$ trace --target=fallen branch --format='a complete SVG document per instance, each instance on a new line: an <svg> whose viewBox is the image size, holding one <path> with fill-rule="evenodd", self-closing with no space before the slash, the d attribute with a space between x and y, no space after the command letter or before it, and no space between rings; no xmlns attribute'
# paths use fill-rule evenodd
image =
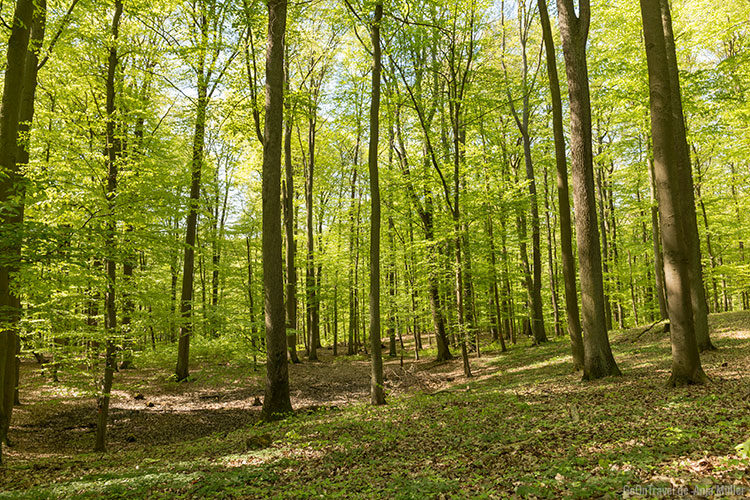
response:
<svg viewBox="0 0 750 500"><path fill-rule="evenodd" d="M669 325L669 324L668 320L658 320L652 324L647 328L638 334L635 338L631 340L631 344L632 343L636 342L639 338L652 329L658 324L662 323L665 327L665 330L667 325Z"/></svg>

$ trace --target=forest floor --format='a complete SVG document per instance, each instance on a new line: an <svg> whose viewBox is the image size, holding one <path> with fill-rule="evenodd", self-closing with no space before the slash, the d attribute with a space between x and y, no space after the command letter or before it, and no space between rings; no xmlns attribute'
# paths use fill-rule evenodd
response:
<svg viewBox="0 0 750 500"><path fill-rule="evenodd" d="M0 498L123 497L217 497L264 498L268 497L415 498L590 497L675 496L688 492L701 497L750 497L750 313L731 313L711 316L712 337L719 350L701 356L711 385L669 389L664 386L670 371L669 336L655 329L642 333L646 327L610 333L614 353L624 376L583 383L573 370L567 341L563 337L533 348L525 338L504 354L493 344L471 359L474 378L463 377L460 359L439 364L432 361L434 353L423 351L421 361L386 357L385 370L388 405L376 408L368 405L369 365L365 356L337 356L324 348L321 361L289 366L294 415L281 422L263 423L258 420L264 377L238 351L199 343L193 348L192 378L187 384L170 379L174 350L137 353L135 369L116 373L109 431L109 453L92 453L96 402L83 388L92 384L66 371L54 385L31 359L22 364L21 405L14 412L11 434L14 446L4 449L6 467L0 470Z"/></svg>

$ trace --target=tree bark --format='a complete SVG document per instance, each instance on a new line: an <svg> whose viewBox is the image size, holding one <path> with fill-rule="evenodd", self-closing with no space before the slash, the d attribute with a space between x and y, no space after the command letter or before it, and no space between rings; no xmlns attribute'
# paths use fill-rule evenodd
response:
<svg viewBox="0 0 750 500"><path fill-rule="evenodd" d="M182 287L180 301L180 321L177 366L175 373L177 382L187 380L189 373L189 352L190 338L193 329L192 318L195 253L202 170L203 163L206 114L208 103L208 84L205 65L205 53L198 60L197 75L197 89L196 112L193 139L191 165L191 183L186 226L185 246L183 264ZM209 26L205 20L200 27L202 45L207 43Z"/></svg>
<svg viewBox="0 0 750 500"><path fill-rule="evenodd" d="M18 167L19 114L34 4L33 0L18 0L14 11L11 32L8 41L2 100L0 108L0 203L4 209L0 214L0 249L2 254L12 256L10 262L0 265L0 463L2 463L1 444L8 441L8 431L12 414L15 386L16 346L21 312L18 306L19 302L14 289L14 275L20 260L20 242L18 238L22 214L23 177Z"/></svg>
<svg viewBox="0 0 750 500"><path fill-rule="evenodd" d="M106 119L105 154L107 166L107 182L105 194L108 214L105 230L105 267L106 279L104 327L106 348L104 374L101 383L101 391L98 397L98 413L96 437L94 451L102 452L106 451L106 437L110 396L115 365L116 305L115 299L116 269L116 230L117 220L115 201L117 188L118 162L121 152L121 140L115 134L115 101L116 95L115 82L117 67L119 61L117 47L120 22L123 9L122 0L115 0L115 9L112 22L112 39L109 51L106 85Z"/></svg>
<svg viewBox="0 0 750 500"><path fill-rule="evenodd" d="M672 363L672 373L668 384L675 386L706 383L707 379L701 365L695 333L689 269L692 249L685 233L686 224L683 219L690 216L683 211L684 206L682 198L687 194L679 191L688 189L692 184L682 184L680 152L675 130L676 125L673 110L674 98L670 81L667 50L659 0L640 0L649 77L649 81L655 181L659 205L660 225L664 251L665 279L669 317L671 325Z"/></svg>
<svg viewBox="0 0 750 500"><path fill-rule="evenodd" d="M703 280L699 236L697 224L693 179L689 150L686 135L686 128L682 104L678 70L670 10L668 0L659 0L668 77L670 90L671 108L676 147L678 181L683 188L680 199L683 218L684 232L689 248L689 256L688 270L695 331L699 352L716 349L710 339L708 327L708 311Z"/></svg>
<svg viewBox="0 0 750 500"><path fill-rule="evenodd" d="M292 411L289 390L283 280L280 189L281 177L281 153L284 89L284 40L286 27L287 5L286 0L269 0L268 5L269 16L266 67L266 91L263 168L262 173L262 199L263 213L262 220L263 277L265 300L266 348L266 385L261 418L265 420L275 420Z"/></svg>
<svg viewBox="0 0 750 500"><path fill-rule="evenodd" d="M370 384L371 404L376 405L385 404L381 342L380 303L380 242L381 214L378 161L381 63L380 29L383 13L383 4L379 1L375 6L374 16L371 26L371 38L373 55L372 72L372 87L370 113L370 133L368 159L370 182L371 212L370 241L370 260L369 333L371 345L371 371Z"/></svg>
<svg viewBox="0 0 750 500"><path fill-rule="evenodd" d="M286 310L286 330L288 351L291 362L296 363L300 362L296 349L297 339L296 331L297 313L297 273L295 264L296 246L294 212L294 176L292 158L292 125L293 115L291 107L287 103L284 133L285 182L283 184L283 212L286 237L286 300L285 304ZM289 82L288 59L285 64L286 82L286 89L289 90Z"/></svg>
<svg viewBox="0 0 750 500"><path fill-rule="evenodd" d="M587 66L585 50L590 18L590 0L579 0L580 16L576 16L574 0L557 0L570 99L571 131L571 158L576 216L575 220L582 294L583 329L586 333L584 340L584 381L611 375L621 375L611 351L605 320L603 278L596 210L593 170L593 159L591 129L591 114Z"/></svg>

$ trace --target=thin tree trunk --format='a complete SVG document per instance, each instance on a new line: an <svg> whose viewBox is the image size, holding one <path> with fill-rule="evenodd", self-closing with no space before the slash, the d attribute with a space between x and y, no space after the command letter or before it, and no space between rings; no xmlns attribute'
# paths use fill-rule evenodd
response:
<svg viewBox="0 0 750 500"><path fill-rule="evenodd" d="M555 336L560 336L560 318L558 305L557 286L554 268L552 234L553 230L550 218L550 208L549 199L548 178L547 169L544 167L544 189L545 217L547 232L548 267L549 273L551 302L552 304Z"/></svg>
<svg viewBox="0 0 750 500"><path fill-rule="evenodd" d="M306 230L307 238L307 248L305 281L306 299L306 310L308 329L308 342L309 350L308 359L314 361L318 359L317 352L317 346L319 342L319 320L316 307L317 297L315 270L314 237L313 208L313 196L315 156L316 121L315 116L316 110L312 108L309 120L308 140L309 158L305 175Z"/></svg>
<svg viewBox="0 0 750 500"><path fill-rule="evenodd" d="M370 384L371 404L376 405L381 405L385 403L381 346L380 315L380 237L381 215L378 161L380 91L381 67L380 28L383 12L383 4L379 1L375 6L374 18L371 24L371 38L373 50L372 83L370 114L370 135L368 157L370 184L371 210L370 243L370 272L369 321L371 349L371 371Z"/></svg>
<svg viewBox="0 0 750 500"><path fill-rule="evenodd" d="M649 159L649 169L651 210L651 223L653 243L653 255L656 291L660 314L660 318L663 320L669 319L664 280L664 266L663 255L661 245L661 236L659 230L659 217L658 204L656 198L656 191L653 160Z"/></svg>
<svg viewBox="0 0 750 500"><path fill-rule="evenodd" d="M291 362L296 363L300 362L296 349L297 339L296 329L297 315L297 274L295 262L296 250L294 200L294 176L292 160L292 126L293 114L290 106L286 104L286 116L284 132L285 181L283 185L283 206L284 224L286 236L286 330L288 351ZM287 91L289 87L288 59L285 64L286 82Z"/></svg>
<svg viewBox="0 0 750 500"><path fill-rule="evenodd" d="M106 340L105 367L97 403L98 413L94 451L104 452L106 448L106 439L109 405L115 365L116 306L115 297L116 271L116 227L117 219L115 201L117 188L118 162L121 151L121 141L115 134L115 91L115 78L119 61L117 47L120 23L123 7L122 0L115 0L115 9L111 27L112 38L109 50L106 86L106 120L105 153L107 168L107 182L105 194L108 213L105 231L105 270L107 281L105 296L105 310L104 321Z"/></svg>
<svg viewBox="0 0 750 500"><path fill-rule="evenodd" d="M185 248L183 262L182 290L180 300L180 321L177 366L175 373L177 381L186 381L189 374L189 353L190 339L193 329L193 322L192 318L195 253L202 169L206 118L206 110L208 103L207 89L208 85L204 71L205 59L200 59L198 68L197 93L197 105L192 149L191 172L191 183L188 214L186 224ZM209 35L203 33L204 40ZM206 26L201 30L208 30Z"/></svg>
<svg viewBox="0 0 750 500"><path fill-rule="evenodd" d="M568 331L571 342L574 369L579 370L583 368L584 360L584 350L577 295L575 258L572 247L572 225L571 221L567 163L563 123L562 104L554 45L548 13L546 0L538 0L541 21L546 54L547 70L552 100L553 131L555 140L555 149L557 176L558 205L560 224L560 239L563 270L563 276L565 287L565 302Z"/></svg>

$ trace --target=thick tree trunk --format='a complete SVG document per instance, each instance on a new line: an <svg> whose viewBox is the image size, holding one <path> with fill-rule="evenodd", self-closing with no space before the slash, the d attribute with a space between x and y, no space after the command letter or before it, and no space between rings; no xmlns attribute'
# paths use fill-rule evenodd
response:
<svg viewBox="0 0 750 500"><path fill-rule="evenodd" d="M587 65L585 49L590 17L590 1L581 0L579 4L580 16L576 16L573 0L558 0L558 7L570 100L571 130L571 157L576 215L576 232L581 282L584 341L584 380L590 380L620 373L612 354L608 338L605 318L603 281L595 198L591 128L591 115Z"/></svg>
<svg viewBox="0 0 750 500"><path fill-rule="evenodd" d="M18 0L13 17L11 32L8 42L2 101L0 108L0 204L8 208L0 214L0 245L3 255L12 255L15 261L20 260L20 243L17 239L21 220L22 209L19 202L24 180L18 168L18 148L19 114L34 2L30 0ZM13 406L13 397L16 383L15 377L16 343L21 312L17 306L18 302L13 289L13 274L17 267L17 262L0 265L0 350L0 450L3 442L7 442Z"/></svg>
<svg viewBox="0 0 750 500"><path fill-rule="evenodd" d="M649 76L649 80L655 180L659 204L660 226L663 242L665 266L665 278L669 316L671 324L672 360L672 374L669 381L670 385L702 384L708 380L701 366L695 332L689 271L691 247L685 233L686 225L682 219L690 216L683 211L684 205L681 198L685 196L684 191L693 184L682 184L681 179L679 149L676 138L672 91L669 73L667 52L659 0L640 0Z"/></svg>
<svg viewBox="0 0 750 500"><path fill-rule="evenodd" d="M266 349L266 385L262 411L263 420L275 420L292 411L289 389L283 280L280 189L281 179L281 154L284 90L284 39L286 27L287 5L284 0L269 0L268 5L269 18L266 66L266 104L262 182L262 198L263 212L262 221L263 275L265 299Z"/></svg>
<svg viewBox="0 0 750 500"><path fill-rule="evenodd" d="M689 246L689 255L688 270L695 331L699 352L716 349L710 339L708 327L708 311L703 280L699 236L697 225L692 171L686 135L686 129L683 110L671 17L668 0L659 0L670 93L673 127L672 133L675 134L678 182L683 188L680 198L680 209L683 215L684 235Z"/></svg>
<svg viewBox="0 0 750 500"><path fill-rule="evenodd" d="M35 109L34 105L37 86L37 78L39 67L39 54L44 40L46 25L46 0L38 0L34 11L27 54L26 58L19 114L17 163L18 172L29 163L30 151L30 133ZM11 255L20 260L22 243L24 236L23 224L25 205L25 192L26 188L24 179L20 177L18 208L18 221L19 227L15 237L14 246ZM16 335L15 342L16 348L13 405L20 405L18 386L19 382L20 364L20 336ZM13 299L13 307L19 312L11 317L15 321L21 320L21 303L19 295L11 292ZM10 331L19 331L18 326L13 326ZM0 232L0 239L5 236ZM4 245L0 241L0 248Z"/></svg>
<svg viewBox="0 0 750 500"><path fill-rule="evenodd" d="M380 238L381 216L378 162L381 62L380 28L383 12L383 5L379 1L375 7L374 17L371 26L371 38L373 50L372 87L370 113L370 135L368 157L370 184L371 210L370 245L370 261L369 332L371 344L371 372L370 385L371 403L375 405L385 404L383 380L383 371L381 347L380 314Z"/></svg>

